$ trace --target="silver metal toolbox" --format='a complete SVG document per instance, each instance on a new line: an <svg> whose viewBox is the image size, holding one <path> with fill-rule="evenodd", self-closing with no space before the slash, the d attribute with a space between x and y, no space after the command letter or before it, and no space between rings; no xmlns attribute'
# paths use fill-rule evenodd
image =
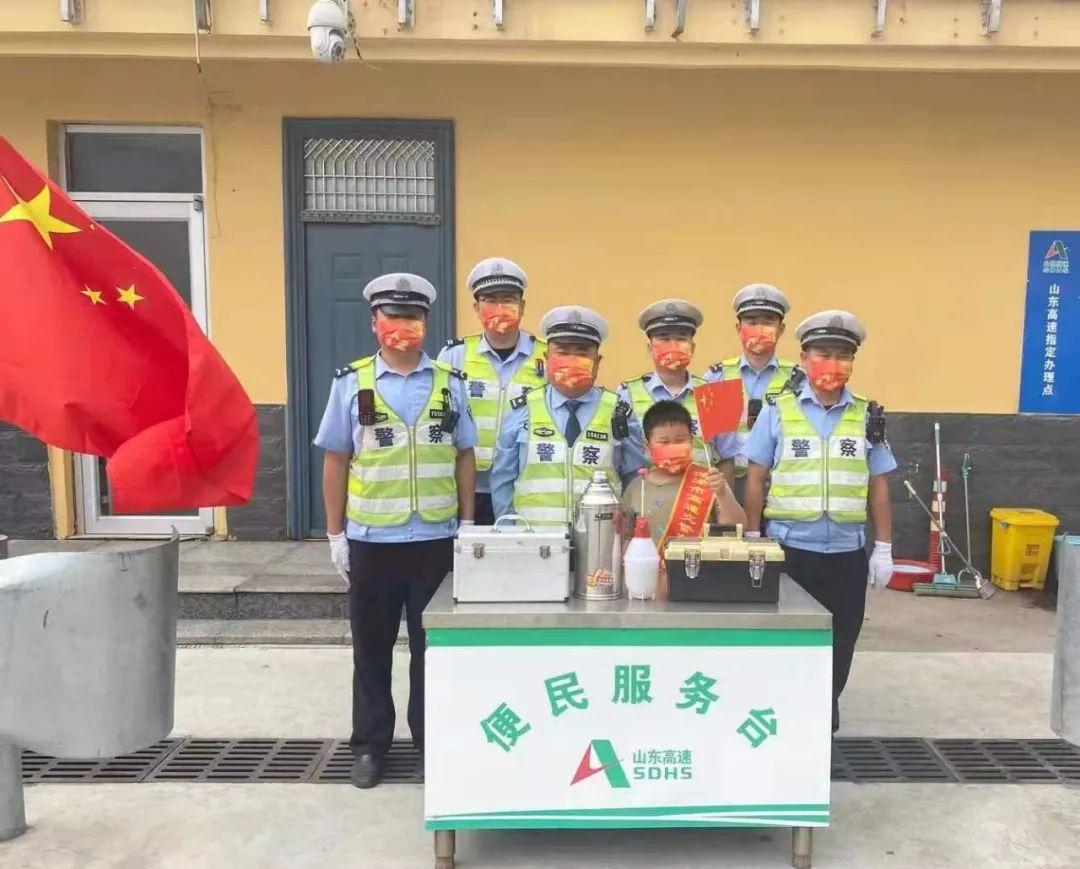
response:
<svg viewBox="0 0 1080 869"><path fill-rule="evenodd" d="M549 527L533 530L523 518L513 515L499 517L493 526L461 526L454 547L453 590L457 602L549 602L566 600L569 594L570 548L568 526ZM513 519L519 524L506 524Z"/></svg>

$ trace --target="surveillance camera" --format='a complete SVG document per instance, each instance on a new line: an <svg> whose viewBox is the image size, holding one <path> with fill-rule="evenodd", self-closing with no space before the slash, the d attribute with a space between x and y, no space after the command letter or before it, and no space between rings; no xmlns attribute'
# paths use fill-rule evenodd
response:
<svg viewBox="0 0 1080 869"><path fill-rule="evenodd" d="M349 17L345 0L315 0L309 12L307 23L313 57L324 63L337 63L343 60L345 53L345 38L349 28Z"/></svg>

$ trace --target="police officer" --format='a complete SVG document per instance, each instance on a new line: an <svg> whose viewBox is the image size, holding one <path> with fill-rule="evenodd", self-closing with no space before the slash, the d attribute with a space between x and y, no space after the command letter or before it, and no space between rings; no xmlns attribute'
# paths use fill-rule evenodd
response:
<svg viewBox="0 0 1080 869"><path fill-rule="evenodd" d="M738 431L740 447L744 442L767 395L779 393L792 374L794 364L775 356L775 346L784 332L784 319L790 309L789 301L779 289L768 284L756 283L745 286L736 293L732 303L736 318L736 329L744 352L739 356L728 358L711 366L705 376L707 383L741 378L743 383L744 410ZM741 455L735 459L735 476L742 479L746 472L746 461Z"/></svg>
<svg viewBox="0 0 1080 869"><path fill-rule="evenodd" d="M606 470L617 492L646 465L641 426L613 392L595 386L601 356L600 347L608 332L606 321L593 310L577 305L553 308L542 319L541 332L548 342L546 361L547 384L513 400L497 442L491 477L493 507L496 517L513 512L521 515L533 524L557 524L571 521L576 501L596 469Z"/></svg>
<svg viewBox="0 0 1080 869"><path fill-rule="evenodd" d="M477 478L475 516L477 524L490 525L494 521L490 491L490 471L496 441L510 401L527 388L545 384L544 369L545 342L519 328L525 308L524 293L528 283L525 272L511 260L497 257L482 260L469 272L468 283L474 297L474 309L483 327L482 333L450 341L439 355L438 359L467 374L466 387L479 438L476 450Z"/></svg>
<svg viewBox="0 0 1080 869"><path fill-rule="evenodd" d="M812 315L799 325L795 334L802 346L801 365L808 376L797 392L785 392L764 407L743 448L748 462L745 505L750 536L759 534L763 505L768 535L782 543L786 557L785 571L833 614L833 732L839 728L838 699L846 683L863 618L867 582L883 588L892 575L892 522L887 475L898 466L881 428L869 424L869 401L846 388L856 351L866 338L865 328L853 314L832 310ZM873 521L875 544L868 563L865 547L867 517ZM771 487L765 504L765 483L771 475Z"/></svg>
<svg viewBox="0 0 1080 869"><path fill-rule="evenodd" d="M354 660L351 782L360 789L374 787L382 778L383 760L394 736L395 710L391 693L392 654L404 606L410 644L410 691L407 722L422 758L416 776L423 780L425 638L420 615L452 565L452 540L460 523L472 522L477 434L469 412L462 376L448 365L434 361L421 349L435 288L423 278L410 274L387 274L375 279L362 291L372 310L371 324L381 346L378 352L337 371L315 444L324 449L323 491L332 562L350 586L349 606Z"/></svg>
<svg viewBox="0 0 1080 869"><path fill-rule="evenodd" d="M646 336L654 370L620 385L617 397L631 405L634 414L640 422L651 406L662 399L681 402L691 414L693 442L693 462L704 466L717 465L730 479L739 447L739 438L733 433L714 437L707 448L700 431L693 388L706 382L701 378L691 375L688 370L696 347L695 336L703 321L703 313L694 305L681 299L665 299L649 305L639 315L638 324Z"/></svg>

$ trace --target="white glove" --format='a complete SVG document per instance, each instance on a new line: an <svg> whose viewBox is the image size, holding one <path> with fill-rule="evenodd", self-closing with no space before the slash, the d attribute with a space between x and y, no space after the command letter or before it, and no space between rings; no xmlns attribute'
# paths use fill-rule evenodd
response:
<svg viewBox="0 0 1080 869"><path fill-rule="evenodd" d="M458 520L459 527L464 526L471 526L475 524L475 520Z"/></svg>
<svg viewBox="0 0 1080 869"><path fill-rule="evenodd" d="M762 536L760 531L744 531L743 536L746 539L758 539Z"/></svg>
<svg viewBox="0 0 1080 869"><path fill-rule="evenodd" d="M349 570L350 565L349 550L349 544L344 531L337 534L327 534L330 546L331 561L334 567L347 584L350 585Z"/></svg>
<svg viewBox="0 0 1080 869"><path fill-rule="evenodd" d="M891 543L876 541L869 562L868 585L878 589L884 589L891 579L894 569Z"/></svg>

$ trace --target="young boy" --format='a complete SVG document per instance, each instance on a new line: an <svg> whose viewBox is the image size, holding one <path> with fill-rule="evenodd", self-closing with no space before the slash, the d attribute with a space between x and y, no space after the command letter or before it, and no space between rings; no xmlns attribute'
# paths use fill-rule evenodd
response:
<svg viewBox="0 0 1080 869"><path fill-rule="evenodd" d="M645 442L651 461L649 470L626 487L623 496L623 508L632 523L642 513L649 521L651 536L661 551L668 536L703 536L709 522L733 525L746 523L746 513L737 501L720 470L692 464L693 441L690 413L683 404L672 400L660 400L644 413L643 425ZM662 574L660 596L666 598L666 575Z"/></svg>

